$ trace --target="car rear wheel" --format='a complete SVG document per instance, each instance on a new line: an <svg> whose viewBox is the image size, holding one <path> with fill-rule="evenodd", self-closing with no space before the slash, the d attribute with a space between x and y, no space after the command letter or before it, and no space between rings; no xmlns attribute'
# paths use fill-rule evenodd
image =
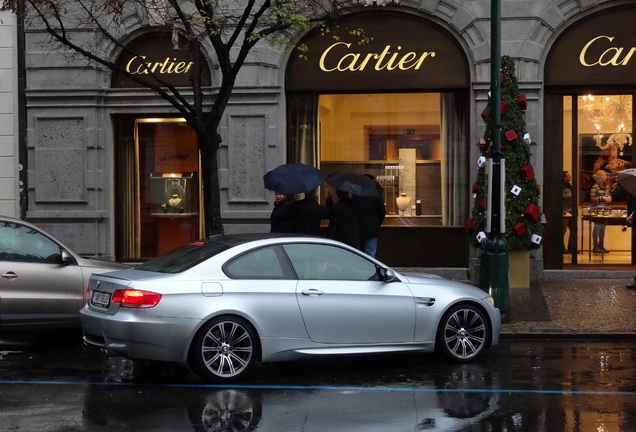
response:
<svg viewBox="0 0 636 432"><path fill-rule="evenodd" d="M438 331L437 343L440 350L447 358L454 362L461 363L467 362L475 359L481 355L486 349L490 336L490 328L484 312L476 306L468 304L462 304L453 307L445 314L440 323Z"/></svg>
<svg viewBox="0 0 636 432"><path fill-rule="evenodd" d="M207 323L197 334L192 345L190 359L190 365L195 372L205 379L213 381L229 381L236 380L248 373L256 360L256 335L249 323L239 317L219 317Z"/></svg>

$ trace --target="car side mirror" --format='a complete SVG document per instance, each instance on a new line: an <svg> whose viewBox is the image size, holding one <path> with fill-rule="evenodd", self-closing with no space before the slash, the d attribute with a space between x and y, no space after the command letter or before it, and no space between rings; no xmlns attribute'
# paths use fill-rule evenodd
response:
<svg viewBox="0 0 636 432"><path fill-rule="evenodd" d="M396 280L396 276L393 270L389 268L385 267L383 267L378 269L382 280L387 283L388 283L392 282Z"/></svg>
<svg viewBox="0 0 636 432"><path fill-rule="evenodd" d="M61 260L62 264L66 264L65 265L73 263L73 259L72 255L67 251L68 250L62 249L61 254Z"/></svg>

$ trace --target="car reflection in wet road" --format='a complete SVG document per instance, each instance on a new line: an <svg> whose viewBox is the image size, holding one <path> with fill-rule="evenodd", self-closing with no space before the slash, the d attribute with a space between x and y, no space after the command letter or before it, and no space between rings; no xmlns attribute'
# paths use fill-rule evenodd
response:
<svg viewBox="0 0 636 432"><path fill-rule="evenodd" d="M184 366L131 361L120 357L102 357L92 350L84 351L81 346L70 344L60 347L49 342L38 346L0 345L0 430L77 431L123 430L150 431L315 431L522 430L631 430L636 420L631 408L636 401L636 344L632 342L504 340L501 345L478 362L466 365L450 365L432 355L353 357L259 366L249 378L237 385L213 385L205 383Z"/></svg>

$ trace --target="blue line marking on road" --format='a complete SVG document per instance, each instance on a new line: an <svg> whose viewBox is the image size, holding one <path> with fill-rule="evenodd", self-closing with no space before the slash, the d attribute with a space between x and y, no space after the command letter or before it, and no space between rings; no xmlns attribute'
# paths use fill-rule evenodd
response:
<svg viewBox="0 0 636 432"><path fill-rule="evenodd" d="M104 386L139 387L161 387L184 388L219 389L275 390L302 390L313 391L317 390L328 391L354 391L363 392L367 391L386 392L413 392L436 393L459 393L524 394L565 395L602 395L625 396L636 396L636 391L603 391L569 390L529 389L466 389L399 387L328 386L312 385L250 385L222 384L155 384L108 382L59 381L0 380L0 385L81 385Z"/></svg>

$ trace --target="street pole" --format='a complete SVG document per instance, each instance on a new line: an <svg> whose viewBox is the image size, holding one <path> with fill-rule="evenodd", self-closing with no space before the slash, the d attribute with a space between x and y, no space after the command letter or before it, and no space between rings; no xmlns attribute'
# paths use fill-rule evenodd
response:
<svg viewBox="0 0 636 432"><path fill-rule="evenodd" d="M479 285L481 289L491 294L495 301L495 306L499 308L502 315L502 322L510 322L510 309L508 247L503 234L505 230L505 207L503 203L505 179L505 161L502 157L501 146L501 0L491 0L491 79L490 102L491 110L490 123L486 126L491 128L491 157L488 163L488 174L487 237L485 243L480 265L480 278Z"/></svg>

